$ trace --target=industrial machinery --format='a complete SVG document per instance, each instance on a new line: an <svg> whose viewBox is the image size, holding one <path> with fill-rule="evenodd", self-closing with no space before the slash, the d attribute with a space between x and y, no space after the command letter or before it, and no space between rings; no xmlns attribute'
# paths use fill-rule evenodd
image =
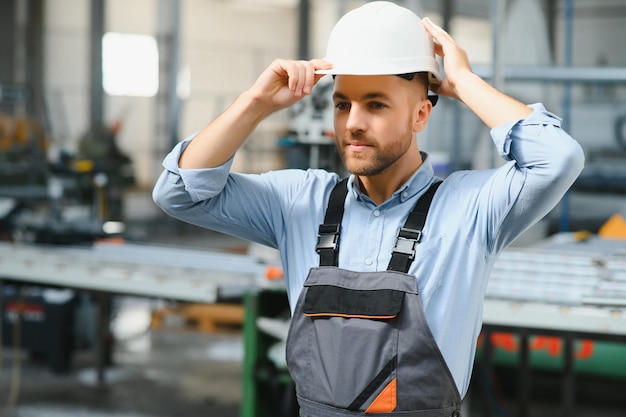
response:
<svg viewBox="0 0 626 417"><path fill-rule="evenodd" d="M59 244L78 243L89 243L96 239L120 234L122 230L121 223L106 223L112 221L122 222L121 203L123 188L134 183L131 161L119 151L115 143L115 135L120 127L119 123L108 129L99 128L100 136L92 135L93 127L81 141L78 153L61 148L54 157L49 153L50 141L42 122L17 110L22 102L28 99L28 88L12 85L0 85L0 236L5 240L12 240Z"/></svg>
<svg viewBox="0 0 626 417"><path fill-rule="evenodd" d="M0 84L0 241L60 245L90 245L99 239L123 236L124 228L120 210L111 210L111 206L120 207L121 198L112 198L111 190L116 190L121 197L121 189L112 188L120 183L120 177L125 180L124 187L132 182L132 171L123 168L131 163L119 152L115 153L114 136L117 130L109 129L109 136L99 140L104 144L102 151L86 144L79 155L62 149L53 157L50 152L50 141L43 122L24 113L25 102L29 100L29 89L23 86ZM19 282L6 275L7 270L3 268L0 278L7 281L0 287L2 302L0 306L2 333L1 343L6 346L18 345L33 356L46 358L55 372L67 372L71 354L79 342L74 331L74 317L79 296L77 292L59 285L42 286L40 281ZM6 247L0 256L7 256ZM56 274L51 269L46 274Z"/></svg>
<svg viewBox="0 0 626 417"><path fill-rule="evenodd" d="M288 168L317 168L326 169L330 171L339 172L342 168L341 162L335 149L333 112L332 91L333 86L331 77L323 77L315 86L310 94L290 108L291 113L288 135L279 142L286 150Z"/></svg>

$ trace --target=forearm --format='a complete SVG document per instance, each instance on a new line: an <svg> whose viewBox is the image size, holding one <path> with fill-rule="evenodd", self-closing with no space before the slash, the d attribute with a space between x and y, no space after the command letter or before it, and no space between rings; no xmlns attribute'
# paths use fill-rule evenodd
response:
<svg viewBox="0 0 626 417"><path fill-rule="evenodd" d="M517 121L527 117L534 111L526 105L508 96L493 87L474 73L467 73L463 78L458 80L456 84L456 89L459 99L483 121L489 128L493 128L504 123Z"/></svg>
<svg viewBox="0 0 626 417"><path fill-rule="evenodd" d="M212 168L222 165L231 158L260 122L273 111L258 101L248 90L240 95L230 107L216 119L199 132L181 155L179 161L179 167L185 169L193 169Z"/></svg>
<svg viewBox="0 0 626 417"><path fill-rule="evenodd" d="M231 158L261 121L275 111L289 107L306 95L310 94L314 85L323 75L314 73L318 69L329 69L331 64L323 60L295 61L277 59L259 76L251 88L241 94L229 108L199 133L188 146L179 159L179 167L185 169L192 169L213 168L221 165Z"/></svg>

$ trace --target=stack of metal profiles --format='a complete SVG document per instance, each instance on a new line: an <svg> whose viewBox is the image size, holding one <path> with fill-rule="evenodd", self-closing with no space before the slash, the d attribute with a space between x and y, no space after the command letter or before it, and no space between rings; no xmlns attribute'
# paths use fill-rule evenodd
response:
<svg viewBox="0 0 626 417"><path fill-rule="evenodd" d="M626 308L626 241L595 239L585 241L560 243L553 241L531 248L510 248L504 251L495 263L487 290L487 298L494 299L555 304L563 306L578 306L587 305L611 307L617 309Z"/></svg>
<svg viewBox="0 0 626 417"><path fill-rule="evenodd" d="M554 237L535 247L529 248L511 247L505 250L496 262L488 286L483 311L484 329L489 331L514 333L524 337L535 335L530 345L533 366L542 366L549 369L562 369L562 355L567 349L561 339L569 341L571 347L568 354L572 356L568 375L573 375L574 361L577 372L600 374L626 379L626 240L612 240L596 238L578 241L567 235ZM505 362L515 364L519 361L528 361L517 356L510 357L502 351L499 357ZM517 353L521 353L521 344L516 341ZM537 335L544 335L542 340L538 342ZM552 346L545 353L542 348Z"/></svg>
<svg viewBox="0 0 626 417"><path fill-rule="evenodd" d="M6 243L0 242L0 279L36 284L112 293L207 303L214 303L219 297L241 296L247 288L254 287L263 281L266 265L247 255L224 253L215 251L136 244L116 244L98 243L88 247L72 247Z"/></svg>

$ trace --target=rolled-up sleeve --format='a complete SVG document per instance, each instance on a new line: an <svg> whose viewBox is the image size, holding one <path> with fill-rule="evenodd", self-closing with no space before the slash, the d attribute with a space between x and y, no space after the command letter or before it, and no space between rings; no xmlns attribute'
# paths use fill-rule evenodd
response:
<svg viewBox="0 0 626 417"><path fill-rule="evenodd" d="M484 226L489 234L489 246L492 253L497 253L509 244L529 227L548 214L559 202L580 174L584 166L584 152L578 143L566 132L561 128L561 118L547 111L542 104L532 104L533 112L527 118L500 125L491 130L491 136L500 154L508 163L495 171L482 189L479 197L483 202L479 205L487 211L482 217L488 221Z"/></svg>
<svg viewBox="0 0 626 417"><path fill-rule="evenodd" d="M492 135L498 140L502 140L505 159L515 161L517 169L527 169L531 180L538 189L557 188L552 192L560 198L574 182L584 167L584 153L580 145L566 132L561 127L561 118L547 111L542 104L535 104L530 106L535 111L527 118L519 121L510 126L506 124L494 129Z"/></svg>
<svg viewBox="0 0 626 417"><path fill-rule="evenodd" d="M165 212L171 216L190 223L203 226L206 220L206 214L199 203L218 195L225 187L232 163L232 159L219 167L204 169L181 169L178 163L180 156L194 136L190 136L176 145L164 159L162 164L164 168L153 189L152 196L155 203Z"/></svg>
<svg viewBox="0 0 626 417"><path fill-rule="evenodd" d="M537 136L541 134L546 134L542 130L547 127L553 127L560 130L561 128L562 119L556 115L547 111L541 103L528 105L534 111L527 118L505 123L495 127L491 131L491 136L500 154L505 160L510 161L514 160L520 162L512 152L515 139L521 139L528 136ZM571 138L567 135L566 142L572 142ZM517 155L519 158L523 155Z"/></svg>
<svg viewBox="0 0 626 417"><path fill-rule="evenodd" d="M281 170L258 174L231 173L232 159L218 167L202 169L180 169L178 162L181 154L193 136L176 145L163 161L164 168L153 189L153 200L166 213L179 220L205 228L240 237L273 247L277 246L278 239L282 238L284 227L283 213L292 206L291 202L297 200L302 184L306 183L307 171L301 170Z"/></svg>
<svg viewBox="0 0 626 417"><path fill-rule="evenodd" d="M216 168L200 169L184 169L180 168L178 163L180 156L187 146L193 136L187 138L175 146L172 150L164 159L162 164L164 169L153 190L153 197L156 203L161 206L160 202L167 204L167 196L170 194L172 186L182 186L187 192L192 201L196 202L210 198L220 193L226 183L233 162L232 158L222 165Z"/></svg>

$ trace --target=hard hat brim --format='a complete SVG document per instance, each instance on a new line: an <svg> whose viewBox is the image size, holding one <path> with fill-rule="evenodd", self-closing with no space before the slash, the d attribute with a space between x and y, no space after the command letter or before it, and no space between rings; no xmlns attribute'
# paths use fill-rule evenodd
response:
<svg viewBox="0 0 626 417"><path fill-rule="evenodd" d="M359 63L352 62L350 65L334 65L329 69L320 69L315 71L316 74L341 75L394 75L421 72L427 72L431 75L428 82L437 84L442 80L439 70L439 66L436 60L432 57L414 57L410 59L380 62L376 63L371 61ZM333 63L333 59L327 57L323 59Z"/></svg>

